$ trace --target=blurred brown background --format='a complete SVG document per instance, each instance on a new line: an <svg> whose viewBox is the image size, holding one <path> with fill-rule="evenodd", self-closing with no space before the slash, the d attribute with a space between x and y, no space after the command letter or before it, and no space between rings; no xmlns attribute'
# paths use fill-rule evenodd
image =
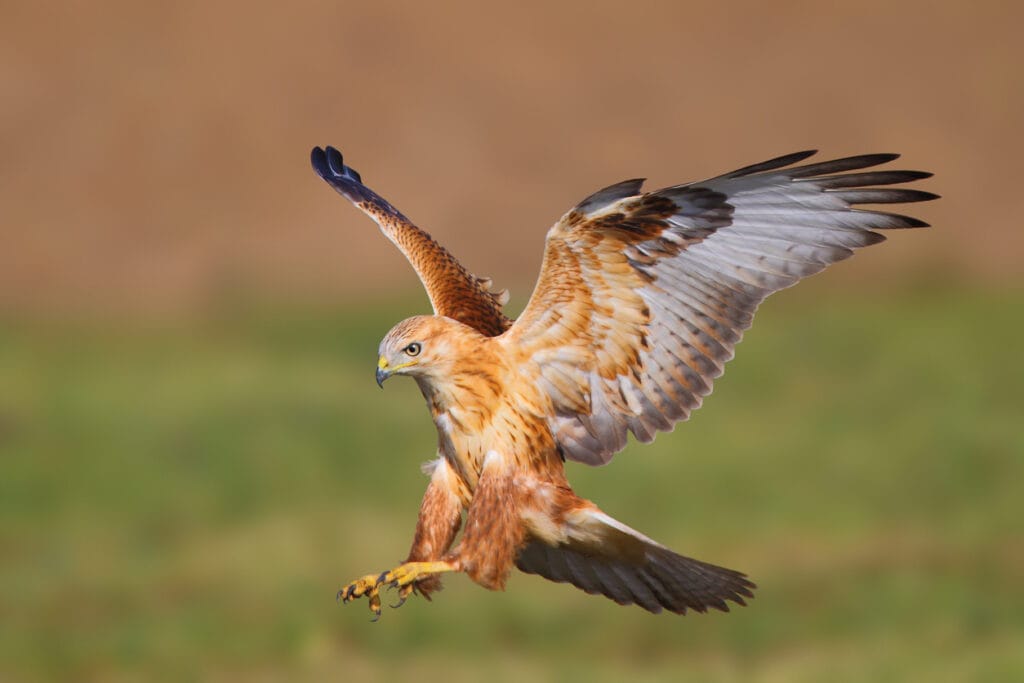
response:
<svg viewBox="0 0 1024 683"><path fill-rule="evenodd" d="M601 185L642 174L655 186L698 179L800 148L819 148L827 156L879 151L901 151L900 166L934 171L938 177L919 186L945 195L942 201L914 210L937 227L929 235L896 240L857 266L860 282L876 274L938 272L1004 283L1021 275L1020 123L1024 118L1020 5L1012 3L865 3L590 3L494 5L483 3L367 3L83 2L6 4L0 43L0 307L24 311L160 315L200 309L235 296L349 302L374 291L406 292L417 286L408 268L365 218L345 205L309 170L307 155L313 145L335 144L369 184L446 244L473 270L525 297L536 273L545 229L576 201Z"/></svg>

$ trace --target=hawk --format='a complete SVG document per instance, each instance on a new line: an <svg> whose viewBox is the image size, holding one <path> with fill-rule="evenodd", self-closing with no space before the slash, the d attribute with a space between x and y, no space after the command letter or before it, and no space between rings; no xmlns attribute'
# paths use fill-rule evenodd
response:
<svg viewBox="0 0 1024 683"><path fill-rule="evenodd" d="M396 568L357 579L338 591L343 602L366 596L375 619L380 616L382 587L398 588L398 607L413 591L429 598L445 572L462 572L487 589L503 589L512 567L654 612L728 611L727 600L743 606L756 586L743 573L680 555L612 517L573 491L563 470L566 459L595 466L606 463L627 444L627 433L646 443L698 409L766 296L886 238L876 230L927 227L916 218L856 206L932 200L937 194L893 186L931 176L927 172L874 169L899 155L871 154L797 166L815 151L789 154L703 181L643 192L643 178L623 181L591 194L558 220L547 234L542 268L532 296L517 321L503 314L507 293L492 291L490 280L471 275L449 252L366 185L335 148L312 149L312 167L335 190L371 217L409 260L427 291L434 313L403 320L381 341L375 379L380 385L393 374L413 377L425 398L439 436L438 457L424 467L429 476L408 558Z"/></svg>

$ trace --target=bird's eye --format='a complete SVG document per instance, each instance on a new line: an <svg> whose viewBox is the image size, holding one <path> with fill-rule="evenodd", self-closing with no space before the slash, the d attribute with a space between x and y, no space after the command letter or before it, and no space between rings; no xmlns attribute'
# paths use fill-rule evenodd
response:
<svg viewBox="0 0 1024 683"><path fill-rule="evenodd" d="M421 351L421 344L417 342L414 342L405 347L404 351L408 356L413 357L418 355Z"/></svg>

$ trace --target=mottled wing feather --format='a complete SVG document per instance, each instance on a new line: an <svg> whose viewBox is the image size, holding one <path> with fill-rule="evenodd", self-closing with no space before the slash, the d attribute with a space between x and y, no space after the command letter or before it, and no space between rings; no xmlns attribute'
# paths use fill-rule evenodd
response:
<svg viewBox="0 0 1024 683"><path fill-rule="evenodd" d="M436 314L455 319L474 328L486 336L496 336L508 329L512 321L503 314L502 309L508 298L506 291L490 292L490 280L473 276L443 247L385 200L363 184L358 173L344 164L341 154L329 145L325 150L317 147L312 150L311 163L317 174L339 193L371 217L379 226L381 230L399 249L412 265L423 284Z"/></svg>
<svg viewBox="0 0 1024 683"><path fill-rule="evenodd" d="M602 465L626 445L628 431L644 442L689 416L711 390L763 298L853 254L852 250L885 240L876 230L923 227L923 221L901 215L853 208L857 204L903 203L934 199L936 195L918 190L880 187L929 177L919 171L876 171L835 175L868 168L897 158L884 153L791 167L814 152L801 152L751 166L709 180L639 195L640 181L628 181L596 193L565 215L548 233L544 261L537 286L522 316L501 339L518 354L525 370L551 397L555 413L548 419L565 458Z"/></svg>

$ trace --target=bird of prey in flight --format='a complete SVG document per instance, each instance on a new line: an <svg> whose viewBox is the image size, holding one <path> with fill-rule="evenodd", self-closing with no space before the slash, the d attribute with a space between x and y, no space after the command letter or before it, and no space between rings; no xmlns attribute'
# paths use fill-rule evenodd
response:
<svg viewBox="0 0 1024 683"><path fill-rule="evenodd" d="M384 586L397 588L400 605L413 591L429 598L445 572L462 572L487 589L502 589L512 567L651 611L728 610L727 601L743 605L755 586L743 573L680 555L612 517L573 492L563 469L566 460L602 466L627 444L627 432L646 443L700 406L765 297L885 239L877 230L926 227L916 218L856 206L927 201L937 197L929 192L892 186L931 176L926 172L875 169L899 155L872 154L801 165L814 151L793 153L702 181L645 192L642 179L625 180L590 195L561 217L547 233L543 263L533 295L517 320L505 316L506 293L491 291L490 281L470 274L449 252L366 185L335 148L312 149L312 167L334 189L368 215L409 260L425 287L434 312L400 321L381 341L375 379L380 384L395 374L415 378L439 433L439 455L425 467L430 477L407 560L395 568L355 580L337 593L344 602L365 596L377 619Z"/></svg>

